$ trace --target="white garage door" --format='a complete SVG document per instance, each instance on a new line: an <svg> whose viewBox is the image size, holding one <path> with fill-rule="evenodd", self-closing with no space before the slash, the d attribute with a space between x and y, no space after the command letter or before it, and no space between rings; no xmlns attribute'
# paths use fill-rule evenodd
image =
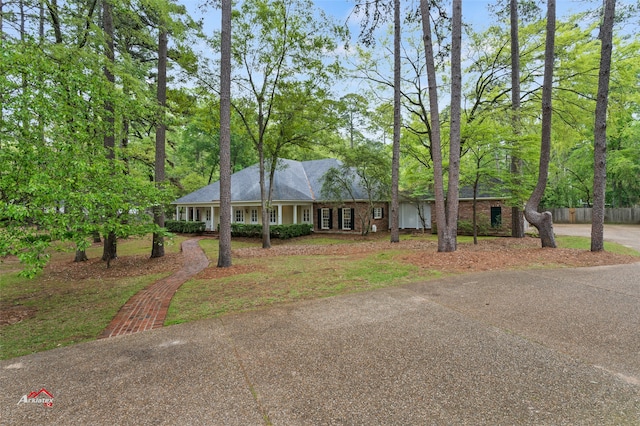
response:
<svg viewBox="0 0 640 426"><path fill-rule="evenodd" d="M426 203L415 204L403 202L399 207L399 229L423 229L423 222L420 216L422 214L427 229L431 229L431 219L430 204Z"/></svg>

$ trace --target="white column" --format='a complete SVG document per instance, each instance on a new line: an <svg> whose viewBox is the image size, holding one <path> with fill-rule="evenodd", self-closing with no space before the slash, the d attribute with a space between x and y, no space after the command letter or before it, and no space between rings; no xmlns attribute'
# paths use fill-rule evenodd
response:
<svg viewBox="0 0 640 426"><path fill-rule="evenodd" d="M293 208L293 224L297 224L297 205L294 205Z"/></svg>
<svg viewBox="0 0 640 426"><path fill-rule="evenodd" d="M278 225L282 225L282 205L280 204L276 207L278 207L278 214L277 223Z"/></svg>
<svg viewBox="0 0 640 426"><path fill-rule="evenodd" d="M179 207L180 206L176 206L176 220L180 221L178 220L180 220Z"/></svg>
<svg viewBox="0 0 640 426"><path fill-rule="evenodd" d="M185 206L185 221L190 221L189 211L189 207L187 206Z"/></svg>
<svg viewBox="0 0 640 426"><path fill-rule="evenodd" d="M211 231L215 231L216 229L215 219L214 212L214 208L212 205L210 208L211 227Z"/></svg>

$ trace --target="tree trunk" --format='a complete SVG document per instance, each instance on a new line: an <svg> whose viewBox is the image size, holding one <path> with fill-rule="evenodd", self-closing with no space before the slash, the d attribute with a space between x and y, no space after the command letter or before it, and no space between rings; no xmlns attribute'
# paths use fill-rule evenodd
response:
<svg viewBox="0 0 640 426"><path fill-rule="evenodd" d="M512 71L511 75L512 87L511 95L512 99L512 109L513 115L512 120L513 130L516 141L514 141L514 148L515 148L520 131L520 68L519 45L519 31L518 0L510 0L510 20L511 42L511 67ZM511 236L515 238L524 238L524 219L522 209L518 206L512 206L512 221ZM522 160L515 154L516 150L512 151L510 170L516 187L519 186L522 167Z"/></svg>
<svg viewBox="0 0 640 426"><path fill-rule="evenodd" d="M400 98L401 92L400 83L401 66L400 55L401 28L400 13L400 0L394 0L394 107L393 151L392 158L392 174L391 197L391 232L390 239L391 243L395 243L399 242L399 202L398 198L399 186L400 137L401 120L400 107Z"/></svg>
<svg viewBox="0 0 640 426"><path fill-rule="evenodd" d="M157 99L160 111L156 129L155 164L155 181L157 186L162 186L165 179L165 145L166 129L165 118L166 96L167 86L166 82L167 66L167 51L168 37L166 28L161 28L159 36L158 55ZM163 237L161 233L155 232L153 235L151 258L163 257L165 254ZM163 205L154 207L154 223L160 227L164 227L165 218Z"/></svg>
<svg viewBox="0 0 640 426"><path fill-rule="evenodd" d="M259 151L259 174L259 180L261 196L261 203L262 213L261 217L262 223L262 248L271 248L269 220L270 219L270 215L267 191L266 186L266 177L264 153L264 148L263 145Z"/></svg>
<svg viewBox="0 0 640 426"><path fill-rule="evenodd" d="M462 21L462 0L453 0L452 27L451 68L450 146L449 153L449 173L447 197L447 233L445 251L452 252L457 249L457 225L459 202L459 178L461 143L461 59Z"/></svg>
<svg viewBox="0 0 640 426"><path fill-rule="evenodd" d="M473 239L474 245L478 245L477 235L478 237L477 226L477 197L479 181L479 175L476 175L476 178L474 182L473 190L472 213L472 217Z"/></svg>
<svg viewBox="0 0 640 426"><path fill-rule="evenodd" d="M85 250L76 250L74 261L75 262L81 262L88 261L88 258Z"/></svg>
<svg viewBox="0 0 640 426"><path fill-rule="evenodd" d="M548 211L540 213L537 210L545 190L547 181L550 158L551 144L552 100L555 30L555 0L548 0L547 27L545 50L545 58L542 99L542 119L541 148L538 181L536 186L525 206L525 217L532 225L536 227L540 236L542 247L556 247L553 229L552 214Z"/></svg>
<svg viewBox="0 0 640 426"><path fill-rule="evenodd" d="M105 236L104 237L104 242L102 260L107 262L107 266L110 266L110 261L117 258L117 239L115 233L112 232Z"/></svg>
<svg viewBox="0 0 640 426"><path fill-rule="evenodd" d="M420 9L422 18L423 36L423 41L425 48L425 58L427 70L428 86L431 126L430 132L431 152L433 163L434 183L435 205L435 210L438 240L438 252L445 251L446 245L444 244L447 228L446 224L445 207L443 184L443 171L441 145L440 123L438 105L437 85L433 47L433 41L431 32L430 9L430 0L420 0Z"/></svg>
<svg viewBox="0 0 640 426"><path fill-rule="evenodd" d="M269 172L267 193L266 195L267 205L269 208L267 212L267 218L266 225L263 229L263 238L267 238L263 240L263 248L271 248L270 231L270 220L271 216L273 195L275 176L276 170L278 166L278 155L274 154L271 161ZM264 241L266 241L268 245L264 246Z"/></svg>
<svg viewBox="0 0 640 426"><path fill-rule="evenodd" d="M231 242L231 155L230 144L231 136L230 111L231 107L230 96L231 64L231 18L232 0L222 0L221 36L220 95L220 146L219 150L220 164L220 219L218 267L232 267Z"/></svg>
<svg viewBox="0 0 640 426"><path fill-rule="evenodd" d="M111 0L103 0L103 25L105 36L105 50L106 64L103 70L106 79L111 87L115 84L115 78L110 68L115 63L114 48L114 24L113 20ZM115 158L115 130L114 107L112 101L106 100L104 106L106 113L106 117L107 127L103 142L107 158L113 161Z"/></svg>
<svg viewBox="0 0 640 426"><path fill-rule="evenodd" d="M615 0L605 0L604 18L600 32L601 46L601 55L596 107L595 115L594 138L594 191L592 214L591 245L591 251L604 251L604 221L606 178L606 157L607 145L606 132L608 97L612 49L612 36L615 13Z"/></svg>
<svg viewBox="0 0 640 426"><path fill-rule="evenodd" d="M106 40L105 49L105 55L107 60L107 64L104 68L104 74L111 87L115 84L115 78L109 67L115 62L114 49L114 25L113 21L111 0L103 0L103 26ZM112 101L106 101L105 106L106 116L105 120L107 124L103 143L106 153L106 158L113 162L115 159L115 130L114 107ZM102 260L107 262L107 266L110 266L110 260L117 258L117 240L115 232L110 232L105 236Z"/></svg>

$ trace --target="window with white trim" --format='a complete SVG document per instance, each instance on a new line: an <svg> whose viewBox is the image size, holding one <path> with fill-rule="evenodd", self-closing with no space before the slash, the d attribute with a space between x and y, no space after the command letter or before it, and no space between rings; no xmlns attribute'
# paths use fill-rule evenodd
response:
<svg viewBox="0 0 640 426"><path fill-rule="evenodd" d="M310 223L310 214L311 216L310 209L308 208L306 208L302 210L302 222L305 223Z"/></svg>
<svg viewBox="0 0 640 426"><path fill-rule="evenodd" d="M278 216L278 210L276 209L271 209L269 213L270 215L270 224L277 224Z"/></svg>
<svg viewBox="0 0 640 426"><path fill-rule="evenodd" d="M374 207L373 212L373 219L382 219L383 217L383 208L381 207Z"/></svg>
<svg viewBox="0 0 640 426"><path fill-rule="evenodd" d="M252 224L258 223L258 210L256 209L251 209L250 215L251 213L250 219Z"/></svg>
<svg viewBox="0 0 640 426"><path fill-rule="evenodd" d="M236 209L235 212L235 222L238 223L244 223L244 210L242 209Z"/></svg>
<svg viewBox="0 0 640 426"><path fill-rule="evenodd" d="M352 209L348 208L343 208L342 211L342 230L349 230L353 229L352 226Z"/></svg>
<svg viewBox="0 0 640 426"><path fill-rule="evenodd" d="M328 208L322 208L321 211L321 229L330 229L330 222L331 218L330 213L330 209Z"/></svg>

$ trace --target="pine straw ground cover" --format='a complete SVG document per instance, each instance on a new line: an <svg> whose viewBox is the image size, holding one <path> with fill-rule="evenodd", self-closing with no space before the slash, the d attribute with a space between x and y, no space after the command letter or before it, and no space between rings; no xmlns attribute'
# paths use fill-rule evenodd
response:
<svg viewBox="0 0 640 426"><path fill-rule="evenodd" d="M593 253L585 249L570 248L562 246L589 246L589 239L558 237L559 249L542 249L538 238L527 237L523 239L499 238L482 238L476 246L470 238L460 236L458 250L453 253L438 253L435 235L404 235L398 244L390 244L387 233L367 237L315 235L285 242L273 241L273 248L266 250L255 240L233 241L244 246L233 248L233 266L229 268L216 268L217 240L202 240L201 245L212 261L211 266L181 287L175 295L165 324L179 323L291 301L329 296L427 280L450 274L506 269L592 266L638 262L638 253L618 245L607 245L607 252Z"/></svg>

